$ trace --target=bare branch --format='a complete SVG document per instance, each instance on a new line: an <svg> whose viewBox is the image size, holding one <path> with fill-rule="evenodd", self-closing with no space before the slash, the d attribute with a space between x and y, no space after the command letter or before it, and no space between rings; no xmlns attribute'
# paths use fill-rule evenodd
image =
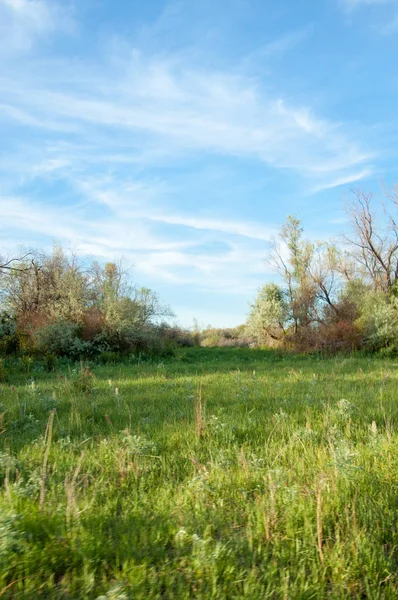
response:
<svg viewBox="0 0 398 600"><path fill-rule="evenodd" d="M19 266L27 257L31 256L31 252L28 252L16 258L11 258L0 260L0 272L3 270L18 272L22 273L23 272L27 272L33 267L34 259L31 260L31 264L27 266Z"/></svg>
<svg viewBox="0 0 398 600"><path fill-rule="evenodd" d="M372 206L372 195L364 193L360 190L352 190L354 197L348 207L348 211L352 224L354 237L344 236L347 243L360 251L354 253L356 261L365 269L365 273L372 282L375 289L390 290L397 280L398 268L398 231L397 220L384 203L383 208L384 219L376 224L375 213ZM385 191L386 197L394 207L398 207L398 189L392 195Z"/></svg>

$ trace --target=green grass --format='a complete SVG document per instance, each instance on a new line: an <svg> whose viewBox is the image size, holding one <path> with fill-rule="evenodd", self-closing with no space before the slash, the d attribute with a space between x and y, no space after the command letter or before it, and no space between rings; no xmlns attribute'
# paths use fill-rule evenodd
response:
<svg viewBox="0 0 398 600"><path fill-rule="evenodd" d="M91 599L276 599L345 598L394 599L398 597L397 511L398 507L398 361L350 357L324 359L285 356L269 351L222 349L185 349L175 358L148 364L90 367L94 376L69 369L51 375L29 364L29 375L11 368L10 382L0 385L0 494L0 598Z"/></svg>

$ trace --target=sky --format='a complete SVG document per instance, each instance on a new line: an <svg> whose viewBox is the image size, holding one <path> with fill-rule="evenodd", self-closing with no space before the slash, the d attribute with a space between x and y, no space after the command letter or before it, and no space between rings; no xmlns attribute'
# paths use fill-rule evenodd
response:
<svg viewBox="0 0 398 600"><path fill-rule="evenodd" d="M74 0L0 0L0 254L12 254L22 247L50 249L55 242L85 257L105 261L123 258L133 280L158 292L162 301L172 306L179 324L190 326L196 318L201 325L234 326L246 320L248 307L259 286L275 277L266 261L270 246L288 214L298 215L311 239L336 237L346 226L344 206L352 188L375 192L394 181L398 150L398 0Z"/></svg>

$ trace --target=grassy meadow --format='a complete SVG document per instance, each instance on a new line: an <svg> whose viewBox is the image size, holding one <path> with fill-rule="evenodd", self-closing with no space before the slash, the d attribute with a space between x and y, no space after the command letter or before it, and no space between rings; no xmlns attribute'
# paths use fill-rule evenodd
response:
<svg viewBox="0 0 398 600"><path fill-rule="evenodd" d="M182 349L175 358L132 364L65 366L50 374L39 364L9 365L9 380L0 386L0 598L91 599L284 599L349 598L398 599L398 360L352 357L319 358L282 355L265 349Z"/></svg>

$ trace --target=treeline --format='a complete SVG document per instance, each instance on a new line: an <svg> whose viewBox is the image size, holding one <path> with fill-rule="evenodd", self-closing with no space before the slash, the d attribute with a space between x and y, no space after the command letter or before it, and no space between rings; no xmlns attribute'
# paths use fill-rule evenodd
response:
<svg viewBox="0 0 398 600"><path fill-rule="evenodd" d="M196 342L192 333L170 325L167 321L173 314L170 308L161 303L156 293L148 289L131 284L121 264L109 263L102 265L97 262L87 265L72 254L65 253L60 247L55 247L51 253L30 252L16 260L0 261L0 355L23 354L45 356L49 365L55 357L68 357L73 359L99 357L105 362L114 360L126 354L159 355L172 353L178 345L192 345Z"/></svg>
<svg viewBox="0 0 398 600"><path fill-rule="evenodd" d="M278 283L268 283L262 287L251 305L247 323L234 329L194 328L191 332L169 324L172 311L161 303L155 292L132 284L120 264L94 262L87 265L75 256L56 246L52 253L30 252L16 260L0 261L0 356L21 354L45 356L50 365L53 358L64 356L74 359L100 357L103 362L112 361L126 355L137 354L149 356L171 354L179 346L274 346L301 352L334 352L364 349L374 352L398 353L398 187L385 193L384 202L376 202L371 195L360 191L354 192L347 211L350 226L349 231L339 242L309 240L305 237L301 221L295 217L288 217L269 255L269 261L278 275Z"/></svg>
<svg viewBox="0 0 398 600"><path fill-rule="evenodd" d="M255 339L256 345L272 345L300 351L349 351L361 349L391 353L398 353L398 187L391 192L385 192L384 202L375 202L371 195L358 191L354 192L346 213L350 223L349 233L341 238L339 243L311 241L305 238L301 223L296 217L289 217L271 251L269 260L282 283L268 283L260 289L251 307L244 334Z"/></svg>

